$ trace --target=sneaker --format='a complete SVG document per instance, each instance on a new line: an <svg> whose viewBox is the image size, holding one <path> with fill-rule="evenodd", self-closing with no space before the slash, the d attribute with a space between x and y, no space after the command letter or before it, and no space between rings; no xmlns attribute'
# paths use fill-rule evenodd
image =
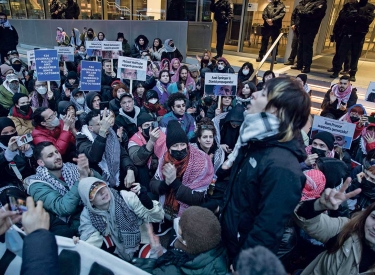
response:
<svg viewBox="0 0 375 275"><path fill-rule="evenodd" d="M349 74L349 71L341 71L340 73L341 75L345 75Z"/></svg>
<svg viewBox="0 0 375 275"><path fill-rule="evenodd" d="M337 72L334 72L331 76L330 74L330 78L337 78L339 76Z"/></svg>
<svg viewBox="0 0 375 275"><path fill-rule="evenodd" d="M351 75L353 76L350 76L349 81L354 82L356 81L355 75Z"/></svg>
<svg viewBox="0 0 375 275"><path fill-rule="evenodd" d="M258 56L260 57L256 58L256 62L260 62L263 58L263 57Z"/></svg>
<svg viewBox="0 0 375 275"><path fill-rule="evenodd" d="M294 62L293 61L289 61L288 59L288 61L283 64L286 65L294 65Z"/></svg>
<svg viewBox="0 0 375 275"><path fill-rule="evenodd" d="M309 73L310 71L310 67L303 67L303 70L302 68L301 73Z"/></svg>
<svg viewBox="0 0 375 275"><path fill-rule="evenodd" d="M328 69L327 68L327 72L334 72L334 69L332 68Z"/></svg>
<svg viewBox="0 0 375 275"><path fill-rule="evenodd" d="M297 65L293 66L292 65L291 69L298 70L302 70L302 67L300 67Z"/></svg>

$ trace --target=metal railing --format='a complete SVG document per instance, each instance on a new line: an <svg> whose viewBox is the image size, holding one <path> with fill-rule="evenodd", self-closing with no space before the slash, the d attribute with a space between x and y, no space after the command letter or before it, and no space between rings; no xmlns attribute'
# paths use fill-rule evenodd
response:
<svg viewBox="0 0 375 275"><path fill-rule="evenodd" d="M260 69L263 65L266 60L271 53L272 51L272 58L270 66L270 70L273 70L275 58L276 58L276 46L282 37L283 37L284 33L281 32L277 38L264 56L262 60L260 62L258 66L254 71L252 75L250 76L249 81L252 81L253 79L258 73Z"/></svg>

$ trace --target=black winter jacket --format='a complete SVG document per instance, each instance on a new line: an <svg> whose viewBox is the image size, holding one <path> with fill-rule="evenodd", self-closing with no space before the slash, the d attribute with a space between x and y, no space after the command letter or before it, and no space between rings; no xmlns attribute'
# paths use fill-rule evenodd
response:
<svg viewBox="0 0 375 275"><path fill-rule="evenodd" d="M69 3L69 0L68 1L65 5L64 10L65 15L65 19L78 19L78 18L80 14L80 9L77 3L72 0Z"/></svg>
<svg viewBox="0 0 375 275"><path fill-rule="evenodd" d="M221 218L223 240L228 250L229 257L234 260L242 250L259 245L266 247L276 254L284 232L284 228L300 200L302 190L305 184L306 178L301 171L299 163L305 159L306 155L297 139L286 142L279 142L277 135L261 141L254 141L241 148L237 157L231 169L231 174L226 193Z"/></svg>
<svg viewBox="0 0 375 275"><path fill-rule="evenodd" d="M299 3L294 9L291 16L291 26L295 25L297 29L298 29L300 21L299 14L301 9L303 8L302 1L299 2Z"/></svg>
<svg viewBox="0 0 375 275"><path fill-rule="evenodd" d="M99 135L95 138L93 144L84 134L77 134L76 138L77 150L78 154L84 153L89 160L90 167L102 174L102 171L98 164L102 159L106 146L106 138ZM122 180L126 175L128 169L132 170L136 173L137 169L136 169L127 152L123 147L121 147L120 158L120 184L122 184Z"/></svg>
<svg viewBox="0 0 375 275"><path fill-rule="evenodd" d="M18 45L19 39L18 34L13 25L12 27L12 31L10 28L4 27L6 28L0 27L0 51L3 51L16 50L16 46Z"/></svg>
<svg viewBox="0 0 375 275"><path fill-rule="evenodd" d="M266 28L281 29L282 25L282 20L286 14L286 10L285 6L282 2L278 1L279 2L273 2L269 3L263 11L262 17L264 21L264 27ZM272 21L273 25L271 26L265 21L268 19L272 19Z"/></svg>
<svg viewBox="0 0 375 275"><path fill-rule="evenodd" d="M182 63L183 57L183 56L177 48L176 49L174 52L162 52L161 59L161 60L166 59L170 60L170 61L175 58L178 58Z"/></svg>
<svg viewBox="0 0 375 275"><path fill-rule="evenodd" d="M219 24L226 25L228 25L230 20L233 18L233 10L231 4L226 0L220 0L216 2L213 2L216 0L211 0L210 9L211 12L214 13L214 17L215 21Z"/></svg>
<svg viewBox="0 0 375 275"><path fill-rule="evenodd" d="M299 33L310 33L316 35L319 29L321 22L324 17L326 13L327 5L327 0L304 0L301 8L299 11L299 20L300 18L299 27Z"/></svg>

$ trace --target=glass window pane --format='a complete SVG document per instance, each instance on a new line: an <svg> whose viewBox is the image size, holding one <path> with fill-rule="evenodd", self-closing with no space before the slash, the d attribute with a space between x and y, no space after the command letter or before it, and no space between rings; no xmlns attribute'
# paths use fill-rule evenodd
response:
<svg viewBox="0 0 375 275"><path fill-rule="evenodd" d="M11 1L10 1L12 16L12 18L19 19L25 19L27 18L26 14L26 10L25 3L23 0L13 0Z"/></svg>
<svg viewBox="0 0 375 275"><path fill-rule="evenodd" d="M165 20L166 18L166 1L164 0L134 0L133 3L133 20Z"/></svg>
<svg viewBox="0 0 375 275"><path fill-rule="evenodd" d="M196 12L197 0L168 0L167 3L168 8L167 9L167 20L172 21L196 21Z"/></svg>
<svg viewBox="0 0 375 275"><path fill-rule="evenodd" d="M28 16L29 19L45 19L44 17L44 13L43 0L26 0L26 4Z"/></svg>
<svg viewBox="0 0 375 275"><path fill-rule="evenodd" d="M198 21L201 22L212 22L211 15L210 7L211 1L212 0L198 0L199 2L199 17Z"/></svg>
<svg viewBox="0 0 375 275"><path fill-rule="evenodd" d="M80 14L79 19L95 19L99 20L102 19L102 1L100 0L77 0L77 2L80 8Z"/></svg>
<svg viewBox="0 0 375 275"><path fill-rule="evenodd" d="M10 13L10 9L8 1L1 1L0 6L0 12L2 12L6 14L8 18L11 18Z"/></svg>
<svg viewBox="0 0 375 275"><path fill-rule="evenodd" d="M113 20L130 20L131 11L130 8L131 5L130 0L117 0L114 2L108 2L107 7L107 12L104 13L107 14L107 18L104 19Z"/></svg>

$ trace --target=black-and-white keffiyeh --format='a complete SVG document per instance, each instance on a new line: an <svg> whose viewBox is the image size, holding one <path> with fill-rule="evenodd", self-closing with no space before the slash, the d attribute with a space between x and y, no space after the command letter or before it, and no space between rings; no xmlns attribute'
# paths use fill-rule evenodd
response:
<svg viewBox="0 0 375 275"><path fill-rule="evenodd" d="M84 92L84 104L82 105L78 103L76 99L72 95L70 98L70 102L72 102L75 106L77 111L81 111L82 110L86 113L88 113L92 110L87 106L86 101L86 96Z"/></svg>
<svg viewBox="0 0 375 275"><path fill-rule="evenodd" d="M120 176L120 161L121 149L120 144L115 133L111 127L106 139L106 145L104 154L103 154L101 162L97 165L102 169L103 173L102 174L103 179L112 187L119 186L120 182L119 180ZM88 129L87 125L84 125L82 128L80 133L84 135L93 143L97 135L93 133Z"/></svg>
<svg viewBox="0 0 375 275"><path fill-rule="evenodd" d="M71 163L64 163L62 169L62 176L69 189L68 191L63 184L49 173L48 169L45 167L39 166L36 170L36 172L35 179L47 182L53 186L55 190L57 190L63 197L80 178L80 174L76 165Z"/></svg>
<svg viewBox="0 0 375 275"><path fill-rule="evenodd" d="M110 188L111 193L113 197L115 205L114 208L115 213L111 213L112 221L105 221L102 216L89 210L90 219L93 226L104 236L108 236L106 235L112 233L111 226L117 226L118 230L118 236L111 236L114 238L114 242L117 243L117 240L122 244L120 248L116 243L117 248L120 249L124 248L126 254L134 253L137 250L141 240L141 236L139 228L139 223L140 221L138 217L128 206L124 199L120 196L116 190Z"/></svg>
<svg viewBox="0 0 375 275"><path fill-rule="evenodd" d="M279 119L275 116L269 113L265 112L253 114L245 114L244 122L241 126L239 136L234 149L232 153L228 157L227 161L228 165L232 165L236 158L241 147L246 145L250 140L262 140L265 138L273 136L279 133Z"/></svg>

